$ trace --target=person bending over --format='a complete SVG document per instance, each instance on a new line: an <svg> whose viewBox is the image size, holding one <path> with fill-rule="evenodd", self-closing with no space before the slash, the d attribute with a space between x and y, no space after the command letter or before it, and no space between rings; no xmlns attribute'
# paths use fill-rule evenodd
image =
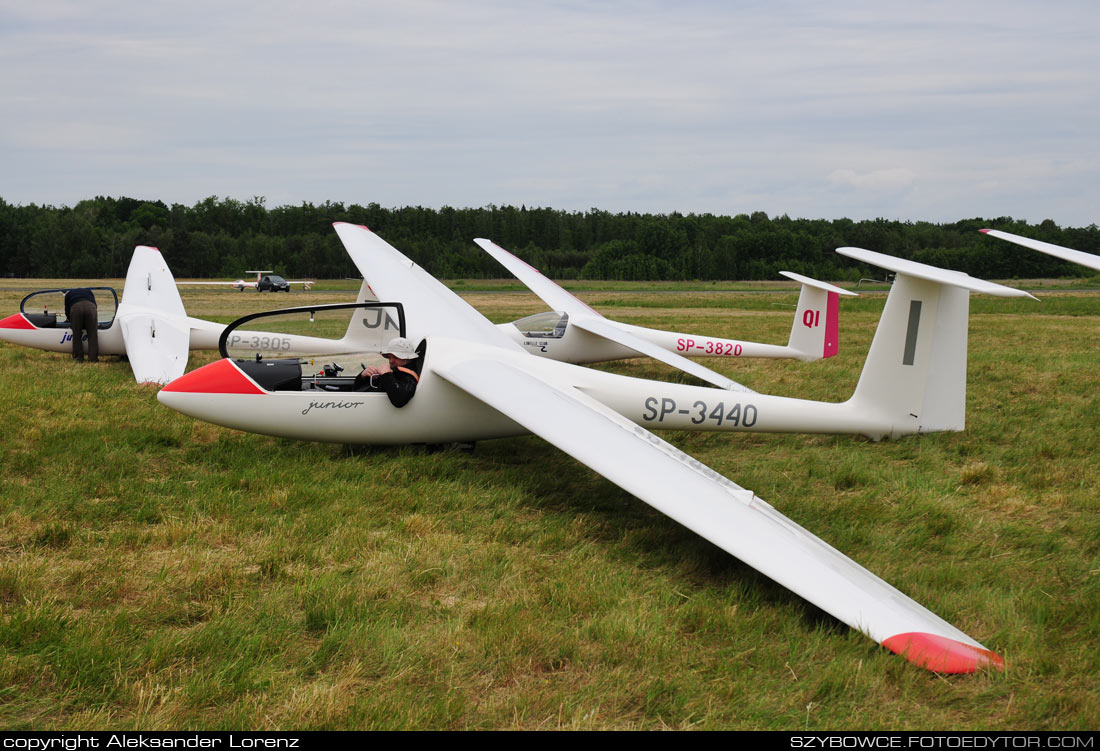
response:
<svg viewBox="0 0 1100 751"><path fill-rule="evenodd" d="M87 335L88 345L88 360L93 363L98 361L98 314L94 293L88 288L76 288L68 291L64 297L65 314L70 324L72 339L72 358L79 362L84 362L83 337Z"/></svg>

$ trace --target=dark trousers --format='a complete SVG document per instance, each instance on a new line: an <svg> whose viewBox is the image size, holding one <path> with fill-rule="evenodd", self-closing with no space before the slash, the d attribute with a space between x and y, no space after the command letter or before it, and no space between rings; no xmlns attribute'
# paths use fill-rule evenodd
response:
<svg viewBox="0 0 1100 751"><path fill-rule="evenodd" d="M97 307L94 302L83 300L72 304L69 314L72 337L72 357L78 361L84 361L83 337L86 333L88 340L88 361L93 362L98 362L98 320Z"/></svg>

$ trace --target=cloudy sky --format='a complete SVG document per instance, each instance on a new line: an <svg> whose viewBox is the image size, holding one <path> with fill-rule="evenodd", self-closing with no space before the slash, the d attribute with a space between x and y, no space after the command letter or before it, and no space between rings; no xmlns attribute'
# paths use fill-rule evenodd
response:
<svg viewBox="0 0 1100 751"><path fill-rule="evenodd" d="M129 196L189 204L211 195L243 200L262 195L269 207L323 201L457 207L510 204L580 210L789 214L793 217L941 220L1005 216L1077 226L1100 222L1100 5L1093 2L888 2L752 2L709 0L421 0L305 1L0 0L0 197L10 203L68 205L96 195Z"/></svg>

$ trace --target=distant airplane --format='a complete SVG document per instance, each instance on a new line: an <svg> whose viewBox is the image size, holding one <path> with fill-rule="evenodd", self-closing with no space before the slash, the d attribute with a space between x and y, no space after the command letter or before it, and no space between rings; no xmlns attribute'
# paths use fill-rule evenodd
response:
<svg viewBox="0 0 1100 751"><path fill-rule="evenodd" d="M972 291L1004 296L1029 296L1024 292L934 267L855 248L842 248L837 252L897 272L855 391L846 403L829 403L633 378L527 355L522 347L420 267L366 228L337 222L335 228L355 263L386 302L366 304L391 308L393 315L375 311L372 323L393 319L401 336L418 341L416 396L399 410L380 391L362 390L354 377L311 376L292 350L276 361L233 355L222 345L223 359L184 375L157 393L161 404L199 419L240 430L301 440L384 445L482 440L534 433L644 501L843 622L917 665L937 672L960 673L1003 666L1004 659L821 540L755 495L650 432L654 429L834 433L855 433L877 438L964 428L969 295ZM222 342L228 341L240 320L227 329Z"/></svg>
<svg viewBox="0 0 1100 751"><path fill-rule="evenodd" d="M1033 239L997 230L983 229L979 232L1001 239L1068 261L1075 263L1100 271L1100 256L1081 251L1075 250Z"/></svg>
<svg viewBox="0 0 1100 751"><path fill-rule="evenodd" d="M246 270L246 274L256 274L256 278L253 282L240 279L231 282L227 281L204 281L176 282L181 286L230 286L240 291L249 288L255 289L259 292L268 291L274 292L281 291L290 292L290 285L297 284L302 284L304 290L310 290L314 281L295 280L289 281L269 270Z"/></svg>
<svg viewBox="0 0 1100 751"><path fill-rule="evenodd" d="M786 358L812 361L837 355L839 343L838 325L839 295L856 296L853 292L791 272L779 272L802 285L788 344L783 346L666 331L625 324L606 318L522 260L489 240L479 238L473 241L504 266L555 312L537 314L498 327L530 353L558 361L582 364L645 356L664 362L722 388L744 390L743 386L685 357Z"/></svg>

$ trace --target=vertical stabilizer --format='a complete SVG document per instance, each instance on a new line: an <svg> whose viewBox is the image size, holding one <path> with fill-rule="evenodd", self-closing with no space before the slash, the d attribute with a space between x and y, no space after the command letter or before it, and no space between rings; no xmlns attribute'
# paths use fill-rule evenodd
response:
<svg viewBox="0 0 1100 751"><path fill-rule="evenodd" d="M969 293L973 291L1002 296L1033 297L1024 291L970 277L964 274L856 248L839 248L839 253L894 271L896 276L873 339L860 379L850 403L859 410L876 415L890 427L888 434L963 430L965 425L966 370L968 333Z"/></svg>
<svg viewBox="0 0 1100 751"><path fill-rule="evenodd" d="M781 275L800 282L802 286L788 343L788 347L798 353L798 359L809 361L836 356L839 351L839 295L856 296L856 293L788 271L780 271Z"/></svg>

